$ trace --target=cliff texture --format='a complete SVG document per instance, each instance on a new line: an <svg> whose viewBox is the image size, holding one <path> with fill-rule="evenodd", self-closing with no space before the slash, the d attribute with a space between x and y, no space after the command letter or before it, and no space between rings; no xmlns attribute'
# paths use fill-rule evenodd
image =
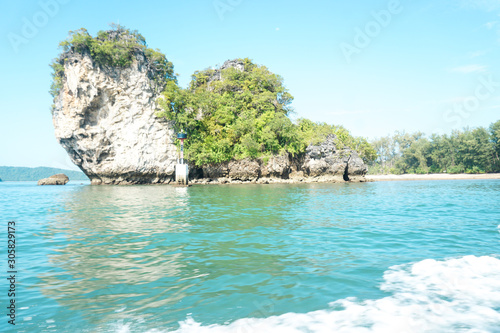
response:
<svg viewBox="0 0 500 333"><path fill-rule="evenodd" d="M367 168L357 153L349 148L337 149L335 142L336 138L335 135L329 135L324 142L317 146L309 146L306 151L306 156L302 168L309 177L321 177L325 179L351 181L359 180L366 175Z"/></svg>
<svg viewBox="0 0 500 333"><path fill-rule="evenodd" d="M93 184L119 184L162 183L169 182L173 175L177 156L172 127L168 122L155 116L156 101L162 88L155 83L146 58L142 52L138 51L131 67L119 68L96 65L89 54L71 53L65 54L63 85L55 101L53 116L56 138L68 153L71 159L90 179Z"/></svg>

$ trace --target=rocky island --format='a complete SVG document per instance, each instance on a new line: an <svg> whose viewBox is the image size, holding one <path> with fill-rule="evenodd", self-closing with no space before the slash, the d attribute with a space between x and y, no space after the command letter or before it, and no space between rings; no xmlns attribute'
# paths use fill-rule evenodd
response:
<svg viewBox="0 0 500 333"><path fill-rule="evenodd" d="M98 37L92 37L83 29L71 32L69 38L61 43L63 51L52 64L54 82L51 89L54 100L52 111L56 138L68 153L71 159L90 179L92 184L164 184L173 181L178 154L175 134L182 130L188 133L186 156L190 165L190 181L196 183L224 183L298 181L364 181L367 169L363 160L371 157L364 138L354 138L344 128L300 119L294 124L289 118L292 97L285 88L280 77L246 59L227 61L219 68L196 72L188 89L179 88L172 64L160 52L148 48L144 38L138 33L116 25L112 30L98 32Z"/></svg>
<svg viewBox="0 0 500 333"><path fill-rule="evenodd" d="M69 182L69 178L64 174L55 174L57 175L53 175L47 178L41 179L38 181L38 185L65 185Z"/></svg>

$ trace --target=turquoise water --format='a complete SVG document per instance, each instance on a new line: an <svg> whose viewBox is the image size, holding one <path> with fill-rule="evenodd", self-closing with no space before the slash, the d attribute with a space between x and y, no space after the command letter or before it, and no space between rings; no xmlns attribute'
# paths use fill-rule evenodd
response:
<svg viewBox="0 0 500 333"><path fill-rule="evenodd" d="M201 186L180 189L167 186L90 186L71 182L65 186L39 187L34 183L0 183L0 214L5 231L9 220L16 220L17 254L16 329L8 325L6 316L0 321L0 331L25 332L402 332L500 332L500 180L445 181L384 182L352 184L255 185ZM8 286L2 277L0 293L4 301ZM0 243L2 253L6 253L6 235ZM3 276L7 270L5 256L1 259Z"/></svg>

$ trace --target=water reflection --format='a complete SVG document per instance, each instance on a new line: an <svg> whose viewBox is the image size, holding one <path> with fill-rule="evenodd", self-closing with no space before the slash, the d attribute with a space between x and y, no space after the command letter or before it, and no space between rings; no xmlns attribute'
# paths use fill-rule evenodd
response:
<svg viewBox="0 0 500 333"><path fill-rule="evenodd" d="M146 307L154 307L175 303L184 296L183 292L184 286L161 287L157 284L160 280L165 283L182 275L182 245L167 240L177 234L189 232L189 221L188 193L164 186L111 187L94 187L86 186L68 196L64 203L60 212L49 222L43 235L51 242L55 249L48 257L53 270L40 275L42 292L47 296L56 299L64 306L74 310L85 310L84 316L102 313L117 317L126 316L128 311L114 312L130 302L134 304L134 310L139 312Z"/></svg>
<svg viewBox="0 0 500 333"><path fill-rule="evenodd" d="M282 217L283 209L291 204L301 206L304 198L288 194L290 188L256 188L234 187L220 188L208 187L176 188L164 186L104 187L86 186L69 194L58 211L54 211L43 235L55 249L47 256L52 269L39 275L39 287L45 296L56 300L67 309L79 312L82 317L97 326L123 319L140 318L154 318L168 325L184 319L192 310L210 317L212 307L228 307L228 311L238 312L241 317L257 311L251 301L246 307L234 308L244 294L258 303L271 297L279 301L293 298L294 281L285 281L290 274L288 257L295 254L287 249L289 243L281 237L282 229L290 222ZM279 288L283 283L288 287Z"/></svg>

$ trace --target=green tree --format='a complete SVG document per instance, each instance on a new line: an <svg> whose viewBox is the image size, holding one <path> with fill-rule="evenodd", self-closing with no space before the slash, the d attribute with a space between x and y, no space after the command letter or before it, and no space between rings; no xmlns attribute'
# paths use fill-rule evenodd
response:
<svg viewBox="0 0 500 333"><path fill-rule="evenodd" d="M350 147L357 150L364 162L372 162L376 157L376 152L366 139L353 137L344 127L313 122L302 118L295 124L288 118L293 111L290 105L293 98L283 84L283 78L270 72L266 67L257 65L248 59L237 59L236 63L243 64L243 70L230 67L219 70L210 69L194 72L188 89L181 89L173 81L167 84L160 103L162 110L158 115L174 122L177 131L185 131L189 137L185 155L197 165L218 163L235 159L264 157L274 154L289 154L293 156L303 153L308 145L316 145L325 140L329 134L335 134L337 138L336 144L339 149Z"/></svg>
<svg viewBox="0 0 500 333"><path fill-rule="evenodd" d="M375 140L371 143L377 155L377 157L372 165L369 166L369 172L374 173L383 173L383 174L395 172L394 168L398 158L397 147L395 142L393 136L387 136Z"/></svg>
<svg viewBox="0 0 500 333"><path fill-rule="evenodd" d="M397 132L392 136L384 137L373 142L378 157L370 168L370 173L418 173L437 172L460 173L464 172L471 173L479 173L499 171L499 153L498 146L500 130L500 120L490 126L489 131L482 127L471 129L455 130L449 135L433 135L428 139L420 132L410 134Z"/></svg>
<svg viewBox="0 0 500 333"><path fill-rule="evenodd" d="M493 149L492 153L493 153L492 159L493 169L496 172L500 172L500 120L496 121L496 122L491 124L489 128Z"/></svg>
<svg viewBox="0 0 500 333"><path fill-rule="evenodd" d="M429 166L431 143L425 138L421 137L413 141L409 141L408 146L402 150L401 154L401 158L397 164L398 168L405 173L428 173L430 169ZM414 138L419 136L410 136L410 138Z"/></svg>
<svg viewBox="0 0 500 333"><path fill-rule="evenodd" d="M431 137L431 146L429 154L430 160L430 172L449 172L449 168L455 165L455 156L453 152L453 148L452 143L450 139L447 135L439 135L433 134Z"/></svg>
<svg viewBox="0 0 500 333"><path fill-rule="evenodd" d="M197 165L210 164L249 157L254 158L268 154L290 153L294 155L304 151L305 147L297 128L288 117L292 110L290 106L293 97L283 85L283 78L270 72L266 67L253 64L249 59L237 59L244 65L243 71L230 67L217 71L210 69L195 72L188 89L182 89L172 82L167 85L160 103L162 110L158 115L173 121L177 131L183 130L190 136L185 155ZM215 76L220 75L220 80Z"/></svg>

